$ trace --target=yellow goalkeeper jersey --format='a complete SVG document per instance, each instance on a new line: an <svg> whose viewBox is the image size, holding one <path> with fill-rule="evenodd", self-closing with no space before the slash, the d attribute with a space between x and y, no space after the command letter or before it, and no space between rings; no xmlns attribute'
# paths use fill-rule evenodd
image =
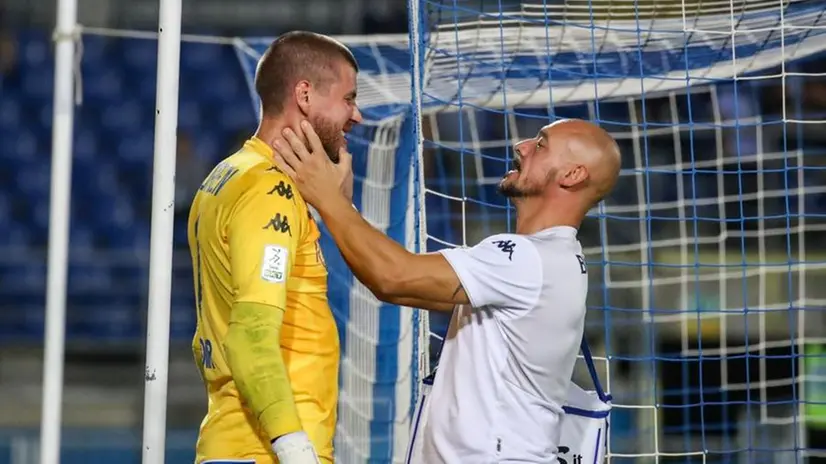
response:
<svg viewBox="0 0 826 464"><path fill-rule="evenodd" d="M224 343L233 302L257 303L285 309L280 345L302 426L314 444L320 457L331 462L338 395L339 341L336 325L327 301L327 272L319 245L319 230L307 207L290 178L272 165L272 149L260 139L252 138L237 152L219 164L203 182L195 198L189 215L188 236L193 266L198 325L191 348L208 392L208 411L201 425L196 450L196 462L225 459L246 459L260 464L277 462L267 436L240 396L227 363Z"/></svg>

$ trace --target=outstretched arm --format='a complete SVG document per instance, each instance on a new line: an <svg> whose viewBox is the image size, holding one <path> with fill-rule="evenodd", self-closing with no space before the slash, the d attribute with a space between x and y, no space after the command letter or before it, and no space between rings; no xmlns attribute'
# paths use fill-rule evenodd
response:
<svg viewBox="0 0 826 464"><path fill-rule="evenodd" d="M352 157L345 149L340 150L338 163L332 163L327 155L319 138L309 123L303 120L301 127L310 149L290 128L283 131L284 140L275 140L276 155L273 160L296 184L304 199L318 210L344 258L358 279L381 300L399 304L408 304L428 309L451 311L456 303L467 303L468 299L456 274L449 263L439 254L413 254L371 226L353 208L343 193L348 182L352 182L351 167Z"/></svg>
<svg viewBox="0 0 826 464"><path fill-rule="evenodd" d="M455 304L465 304L469 301L456 273L444 257L439 254L414 254L374 228L355 211L342 195L337 195L318 205L317 209L344 258L357 278L381 300L396 304L440 311L451 311Z"/></svg>
<svg viewBox="0 0 826 464"><path fill-rule="evenodd" d="M345 149L340 152L339 164L331 163L319 139L307 121L300 124L312 150L309 150L289 128L284 131L284 140L275 141L276 154L274 161L293 180L306 201L316 207L346 261L358 279L382 300L426 308L450 311L455 304L470 304L475 307L494 306L523 310L532 306L542 284L542 268L536 249L527 239L516 235L506 234L490 237L471 249L451 249L432 254L413 254L371 226L355 211L342 193L342 186L349 177L352 159Z"/></svg>

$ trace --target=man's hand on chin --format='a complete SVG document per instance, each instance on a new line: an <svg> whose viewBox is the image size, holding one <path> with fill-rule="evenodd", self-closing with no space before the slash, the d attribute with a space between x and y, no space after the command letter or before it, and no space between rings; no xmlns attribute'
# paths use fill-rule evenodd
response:
<svg viewBox="0 0 826 464"><path fill-rule="evenodd" d="M352 201L353 182L352 165L352 157L344 147L339 151L339 163L333 163L327 155L318 136L308 121L302 121L301 129L309 145L309 150L294 131L287 128L282 131L283 138L275 141L275 164L292 178L303 198L320 212L326 208L348 207Z"/></svg>

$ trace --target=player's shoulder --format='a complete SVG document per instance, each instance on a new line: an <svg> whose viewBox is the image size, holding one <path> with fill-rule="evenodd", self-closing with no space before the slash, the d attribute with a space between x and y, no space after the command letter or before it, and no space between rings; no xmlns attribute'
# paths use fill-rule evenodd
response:
<svg viewBox="0 0 826 464"><path fill-rule="evenodd" d="M253 198L283 198L287 200L295 200L298 191L291 178L272 163L272 161L249 149L243 148L221 162L227 164L238 170L236 185L237 195Z"/></svg>
<svg viewBox="0 0 826 464"><path fill-rule="evenodd" d="M536 248L532 242L526 236L513 233L503 233L490 236L480 242L475 248L480 249L481 252L491 254L506 263L525 264L537 262L538 253Z"/></svg>

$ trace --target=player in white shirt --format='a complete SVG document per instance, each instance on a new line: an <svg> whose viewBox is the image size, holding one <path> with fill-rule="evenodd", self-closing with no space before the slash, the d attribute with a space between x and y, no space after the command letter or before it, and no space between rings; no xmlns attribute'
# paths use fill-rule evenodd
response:
<svg viewBox="0 0 826 464"><path fill-rule="evenodd" d="M620 152L612 136L594 124L580 120L562 120L544 127L535 137L515 145L514 169L506 174L500 184L500 193L511 198L517 209L516 233L491 236L470 249L456 248L428 254L412 254L370 226L349 204L342 192L347 188L351 158L343 155L338 165L330 162L309 124L302 125L303 137L287 130L276 144L275 163L293 178L305 200L315 206L354 274L381 300L412 307L453 312L430 397L427 419L414 430L412 440L420 440L421 455L413 458L420 464L555 463L564 405L583 331L588 274L576 232L588 211L611 191L620 173Z"/></svg>

